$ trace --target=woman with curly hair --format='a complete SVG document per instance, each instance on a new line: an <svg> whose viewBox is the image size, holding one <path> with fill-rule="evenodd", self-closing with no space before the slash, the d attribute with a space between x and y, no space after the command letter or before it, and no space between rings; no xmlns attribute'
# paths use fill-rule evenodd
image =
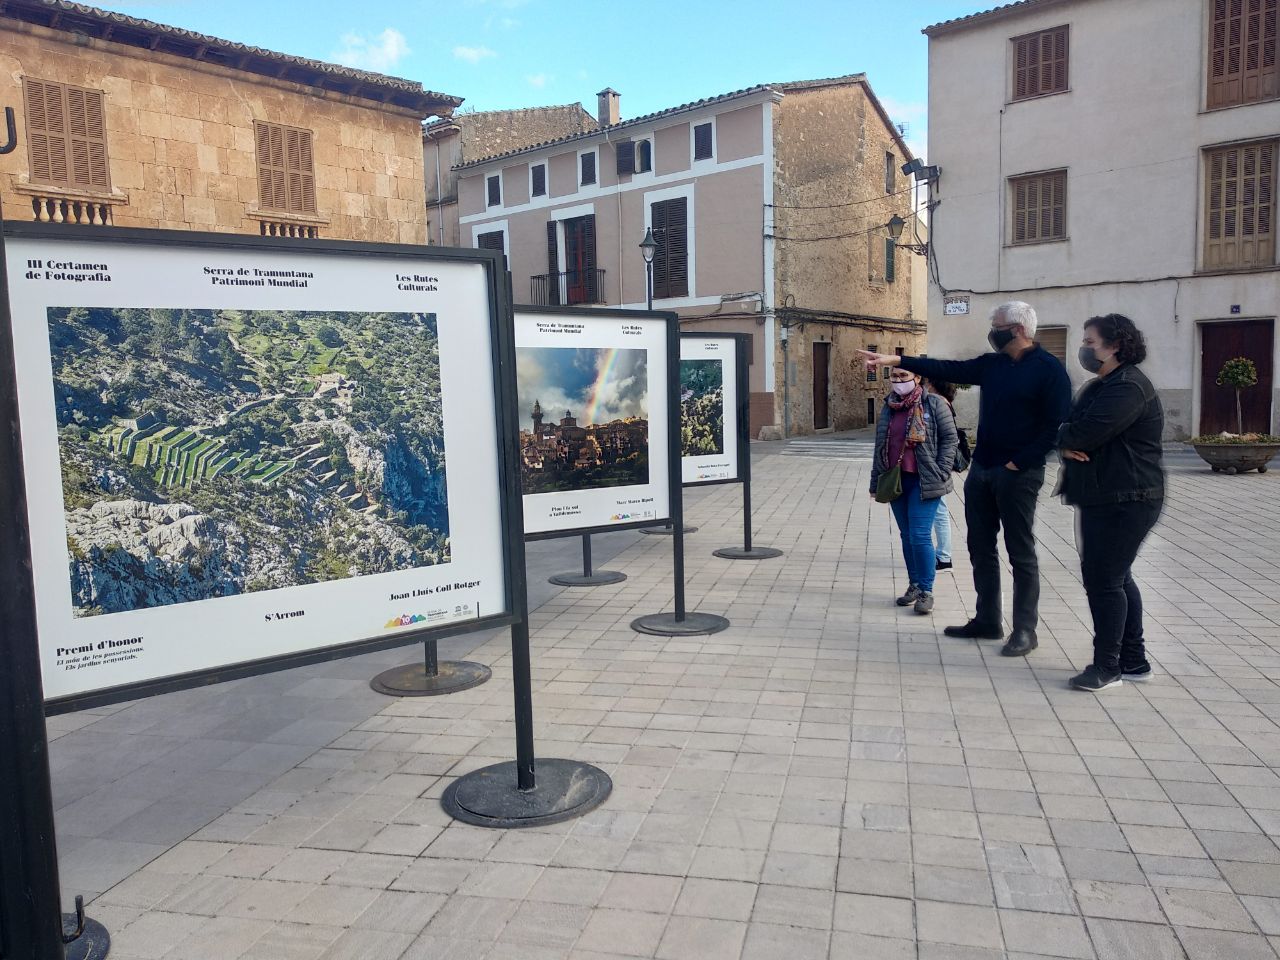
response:
<svg viewBox="0 0 1280 960"><path fill-rule="evenodd" d="M1126 680L1141 681L1152 676L1144 645L1141 595L1130 571L1139 549L1161 513L1165 489L1162 461L1163 408L1154 387L1138 366L1146 357L1145 339L1132 320L1116 313L1088 319L1078 360L1095 378L1083 387L1057 437L1064 464L1057 492L1077 509L1077 532L1083 581L1094 623L1093 662L1069 682L1073 688L1096 692Z"/></svg>

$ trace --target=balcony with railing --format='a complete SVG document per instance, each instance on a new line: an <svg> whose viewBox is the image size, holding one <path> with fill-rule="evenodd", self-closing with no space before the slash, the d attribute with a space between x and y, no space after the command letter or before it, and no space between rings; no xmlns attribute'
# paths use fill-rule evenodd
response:
<svg viewBox="0 0 1280 960"><path fill-rule="evenodd" d="M604 269L586 269L544 274L532 276L530 294L532 305L592 305L604 303Z"/></svg>

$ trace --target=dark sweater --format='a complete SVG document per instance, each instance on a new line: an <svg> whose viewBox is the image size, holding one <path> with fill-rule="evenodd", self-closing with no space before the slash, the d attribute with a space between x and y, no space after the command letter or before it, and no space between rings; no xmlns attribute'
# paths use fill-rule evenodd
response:
<svg viewBox="0 0 1280 960"><path fill-rule="evenodd" d="M990 352L965 362L903 356L901 363L903 368L919 375L956 384L974 384L981 387L979 419L974 458L981 466L991 467L1011 462L1020 469L1042 467L1050 450L1055 448L1059 427L1067 419L1071 402L1070 383L1063 364L1037 344L1016 360L1003 352Z"/></svg>

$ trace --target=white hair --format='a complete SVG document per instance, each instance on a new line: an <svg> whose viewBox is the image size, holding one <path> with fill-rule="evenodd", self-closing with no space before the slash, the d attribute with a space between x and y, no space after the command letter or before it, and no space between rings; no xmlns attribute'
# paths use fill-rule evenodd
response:
<svg viewBox="0 0 1280 960"><path fill-rule="evenodd" d="M1037 316L1033 307L1028 303L1016 300L1003 303L997 306L991 311L990 320L994 323L999 319L1009 326L1019 325L1023 327L1025 336L1029 338L1034 338L1037 328Z"/></svg>

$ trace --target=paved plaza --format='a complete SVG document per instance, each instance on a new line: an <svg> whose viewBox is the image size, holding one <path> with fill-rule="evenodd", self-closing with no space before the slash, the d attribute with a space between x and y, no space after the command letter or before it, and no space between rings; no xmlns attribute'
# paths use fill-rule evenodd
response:
<svg viewBox="0 0 1280 960"><path fill-rule="evenodd" d="M936 612L928 618L892 605L907 584L890 511L867 497L870 447L865 435L754 445L757 543L783 548L784 558L753 563L713 559L711 550L741 541L739 487L689 490L687 557L690 608L728 616L732 628L709 638L663 639L633 633L631 619L671 608L670 538L612 534L597 552L630 578L618 586L552 591L545 576L572 565L574 542L531 548L533 691L538 755L597 763L614 777L613 796L585 818L541 829L501 832L450 821L437 799L455 776L514 755L508 635L455 638L441 648L493 665L490 683L449 697L393 700L368 690L369 677L416 654L410 648L50 719L64 890L93 897L89 912L113 932L112 960L733 960L1096 958L1100 960L1274 960L1280 950L1280 474L1221 477L1181 450L1171 457L1167 510L1138 563L1155 679L1094 694L1068 690L1066 679L1090 660L1090 631L1068 509L1043 495L1038 530L1044 587L1039 649L1026 659L1001 658L998 641L955 641L941 632L973 611L960 492L948 499L957 523L955 573L939 577Z"/></svg>

